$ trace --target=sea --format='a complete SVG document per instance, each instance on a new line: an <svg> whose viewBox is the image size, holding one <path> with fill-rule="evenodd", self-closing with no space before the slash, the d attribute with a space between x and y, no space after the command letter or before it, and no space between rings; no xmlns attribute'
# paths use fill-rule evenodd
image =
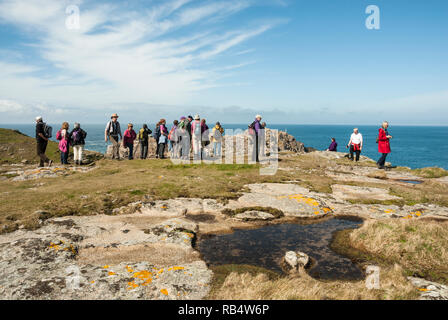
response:
<svg viewBox="0 0 448 320"><path fill-rule="evenodd" d="M391 143L392 152L386 159L394 165L409 167L413 169L427 167L440 167L448 170L448 126L389 126L389 134L393 136ZM327 149L331 142L332 137L336 138L339 152L348 152L346 146L355 125L293 125L271 124L267 128L282 130L292 135L299 141L303 142L305 146L321 150ZM107 150L107 145L104 141L105 124L85 124L81 127L88 133L86 141L86 149L103 153ZM377 149L376 138L379 126L357 126L363 135L364 145L362 154L376 160L380 157ZM29 136L35 137L35 124L0 124L2 128L16 129ZM247 124L222 124L225 129L247 129ZM61 124L50 124L53 128L53 137ZM141 124L135 124L136 129L141 128ZM155 126L147 124L154 131Z"/></svg>

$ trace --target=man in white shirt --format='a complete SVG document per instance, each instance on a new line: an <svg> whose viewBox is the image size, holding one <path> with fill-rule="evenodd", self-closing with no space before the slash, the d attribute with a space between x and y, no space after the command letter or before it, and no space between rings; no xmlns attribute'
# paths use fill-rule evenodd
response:
<svg viewBox="0 0 448 320"><path fill-rule="evenodd" d="M350 138L350 140L346 148L350 148L350 158L353 162L354 158L354 152L356 155L356 161L359 161L360 154L362 150L363 144L363 138L361 132L360 134L358 128L354 128L353 133Z"/></svg>

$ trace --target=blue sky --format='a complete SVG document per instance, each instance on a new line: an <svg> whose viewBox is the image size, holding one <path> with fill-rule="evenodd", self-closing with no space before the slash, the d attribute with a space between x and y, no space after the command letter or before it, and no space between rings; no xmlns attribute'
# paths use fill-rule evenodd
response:
<svg viewBox="0 0 448 320"><path fill-rule="evenodd" d="M20 1L0 0L0 123L31 123L35 115L42 115L51 123L65 120L95 123L104 122L112 112L126 114L126 118L154 122L160 117L177 118L181 115L199 113L213 121L249 123L256 113L261 113L268 123L376 124L386 119L397 125L446 125L448 115L448 1L440 0L414 1L396 0L219 0L213 1L191 0L104 1L24 0ZM380 10L380 30L370 30L365 27L367 5L376 5ZM66 29L66 7L75 4L80 10L80 29Z"/></svg>

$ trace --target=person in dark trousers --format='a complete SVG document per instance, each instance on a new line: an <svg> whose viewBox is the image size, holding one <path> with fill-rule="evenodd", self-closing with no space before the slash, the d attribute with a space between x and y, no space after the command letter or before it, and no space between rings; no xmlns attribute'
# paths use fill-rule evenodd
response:
<svg viewBox="0 0 448 320"><path fill-rule="evenodd" d="M48 158L45 153L48 143L49 138L45 136L45 124L41 116L37 116L39 117L36 117L36 133L37 153L38 157L39 155L40 160L39 167L44 167L46 162L47 164L48 162L48 166L52 166L53 161Z"/></svg>
<svg viewBox="0 0 448 320"><path fill-rule="evenodd" d="M331 138L331 142L332 141L328 149L326 150L328 151L337 152L337 147L338 145L335 139L336 138Z"/></svg>
<svg viewBox="0 0 448 320"><path fill-rule="evenodd" d="M389 140L393 138L388 132L388 127L389 125L387 121L384 121L381 128L379 130L379 134L377 139L378 147L378 152L381 153L381 156L377 163L379 169L384 169L385 167L386 158L389 153L391 153L390 142Z"/></svg>
<svg viewBox="0 0 448 320"><path fill-rule="evenodd" d="M158 145L158 149L157 147L158 154L158 158L161 159L165 159L165 148L167 143L168 137L168 131L166 127L166 120L162 118L159 122L158 126L160 134L158 140L157 139Z"/></svg>
<svg viewBox="0 0 448 320"><path fill-rule="evenodd" d="M111 121L109 121L106 127L105 132L105 141L106 143L109 139L113 145L112 159L116 159L119 160L120 158L119 147L120 147L119 142L120 139L122 139L120 124L118 121L118 116L115 112L111 117Z"/></svg>
<svg viewBox="0 0 448 320"><path fill-rule="evenodd" d="M59 147L61 159L61 164L64 165L70 164L68 162L69 153L69 149L71 141L70 142L69 126L68 122L63 122L60 130L57 132L56 139L59 140Z"/></svg>
<svg viewBox="0 0 448 320"><path fill-rule="evenodd" d="M138 135L139 141L141 148L141 153L140 158L142 159L146 159L148 154L148 146L149 136L152 132L145 123L144 125L143 123L143 128L141 129L140 130Z"/></svg>
<svg viewBox="0 0 448 320"><path fill-rule="evenodd" d="M186 130L189 136L190 142L190 152L193 148L192 137L192 131L191 133L192 127L192 123L194 120L192 116L190 115L187 117Z"/></svg>
<svg viewBox="0 0 448 320"><path fill-rule="evenodd" d="M156 146L155 157L158 158L159 158L159 148L160 150L159 140L161 135L160 128L161 123L162 119L156 124L156 125L153 136L156 142Z"/></svg>
<svg viewBox="0 0 448 320"><path fill-rule="evenodd" d="M358 162L360 157L360 154L362 150L363 146L363 138L361 132L360 134L358 128L354 128L353 133L350 138L347 148L350 148L350 160L354 161L354 152L356 155L356 162Z"/></svg>
<svg viewBox="0 0 448 320"><path fill-rule="evenodd" d="M249 132L253 138L254 142L252 160L258 162L259 162L260 146L260 141L263 128L260 122L262 118L261 115L256 115L255 120L250 126L249 124Z"/></svg>
<svg viewBox="0 0 448 320"><path fill-rule="evenodd" d="M127 130L125 130L124 134L123 143L123 147L128 148L129 152L128 156L128 160L133 160L134 140L135 140L137 136L134 130L133 129L133 124L129 122Z"/></svg>

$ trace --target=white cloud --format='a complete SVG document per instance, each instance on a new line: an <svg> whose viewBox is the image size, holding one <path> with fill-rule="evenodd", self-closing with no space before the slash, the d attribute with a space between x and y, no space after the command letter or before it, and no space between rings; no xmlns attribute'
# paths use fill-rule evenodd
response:
<svg viewBox="0 0 448 320"><path fill-rule="evenodd" d="M231 30L216 22L250 7L253 2L244 0L201 1L183 0L164 1L159 5L148 10L128 11L118 5L104 4L91 5L79 0L81 30L69 30L65 28L65 7L74 1L46 0L26 0L22 1L0 0L0 21L20 28L35 39L29 44L36 49L39 55L36 60L0 61L2 76L0 80L0 98L13 99L26 103L45 101L54 104L103 107L114 102L180 104L190 100L195 92L220 85L219 81L228 71L243 67L251 62L240 61L236 55L228 66L217 64L217 58L229 50L269 30L272 26L268 23L248 27L243 24ZM41 63L39 59L44 59L45 64Z"/></svg>

